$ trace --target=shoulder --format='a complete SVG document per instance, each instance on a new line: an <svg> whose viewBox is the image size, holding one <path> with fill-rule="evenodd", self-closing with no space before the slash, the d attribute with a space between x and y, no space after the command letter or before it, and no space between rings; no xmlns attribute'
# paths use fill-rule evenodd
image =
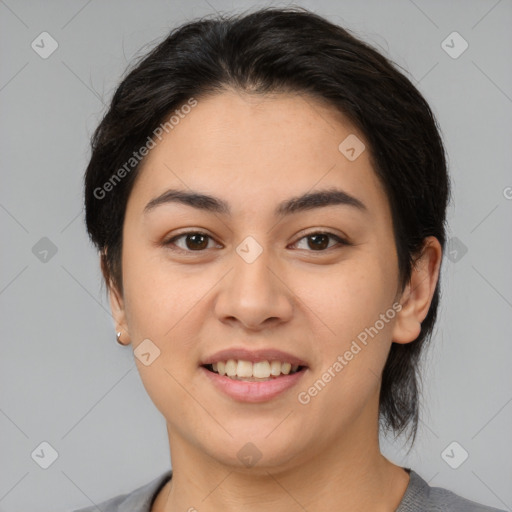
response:
<svg viewBox="0 0 512 512"><path fill-rule="evenodd" d="M506 512L503 510L485 506L464 498L446 489L438 487L431 487L425 480L412 470L407 470L410 474L410 481L402 500L396 512Z"/></svg>
<svg viewBox="0 0 512 512"><path fill-rule="evenodd" d="M150 512L154 500L159 491L172 476L172 469L168 471L145 484L128 493L122 494L97 504L87 507L72 512L97 512L98 509L104 512Z"/></svg>

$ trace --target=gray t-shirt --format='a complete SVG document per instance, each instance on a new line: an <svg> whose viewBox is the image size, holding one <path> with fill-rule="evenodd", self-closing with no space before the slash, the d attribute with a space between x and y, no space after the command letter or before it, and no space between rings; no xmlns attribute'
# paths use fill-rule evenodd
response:
<svg viewBox="0 0 512 512"><path fill-rule="evenodd" d="M409 468L404 468L410 475L410 481L400 504L395 512L506 512L503 510L485 506L463 498L446 489L435 487L430 487L426 481ZM95 512L99 509L104 512L150 512L154 501L159 492L172 476L172 470L170 470L155 479L127 494L120 495L98 504L72 512Z"/></svg>

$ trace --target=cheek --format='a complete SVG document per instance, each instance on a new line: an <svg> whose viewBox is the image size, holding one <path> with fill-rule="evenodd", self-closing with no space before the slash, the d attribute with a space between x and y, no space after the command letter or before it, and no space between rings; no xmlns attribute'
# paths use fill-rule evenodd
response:
<svg viewBox="0 0 512 512"><path fill-rule="evenodd" d="M134 351L143 340L149 339L155 344L159 352L158 358L148 367L136 360L142 380L149 394L161 410L169 405L169 400L178 405L175 399L186 400L186 396L178 383L189 382L196 371L201 355L197 342L205 325L210 322L211 306L208 293L214 288L219 279L218 271L208 271L198 266L180 266L169 261L161 252L154 254L135 244L131 245L127 244L126 256L126 265L124 273L126 316ZM164 400L163 404L158 403L160 399Z"/></svg>
<svg viewBox="0 0 512 512"><path fill-rule="evenodd" d="M354 338L366 328L371 326L379 319L379 315L391 307L394 296L394 270L382 264L382 260L369 254L361 254L359 257L330 271L323 284L317 279L315 283L311 282L308 288L316 292L309 292L309 300L312 308L335 334L332 338L339 339L342 343Z"/></svg>
<svg viewBox="0 0 512 512"><path fill-rule="evenodd" d="M200 356L197 352L196 342L198 332L204 320L203 304L199 301L216 280L189 274L172 270L169 262L165 263L160 258L152 257L138 247L131 247L127 244L124 272L126 315L132 341L132 347L137 354L139 344L148 339L154 344L157 357L147 366L136 357L134 358L143 384L149 396L159 411L168 419L176 418L176 411L180 411L178 423L182 423L198 432L204 427L198 422L197 411L193 408L184 408L183 404L190 403L190 394L197 395L190 381L197 369L197 363Z"/></svg>
<svg viewBox="0 0 512 512"><path fill-rule="evenodd" d="M391 336L396 314L392 307L395 287L394 277L396 272L383 261L371 255L361 256L357 262L330 274L328 281L328 290L317 281L316 291L308 295L308 306L320 317L317 345L317 351L321 353L321 367L312 375L307 385L315 387L311 391L314 396L311 401L312 409L338 411L345 409L343 414L351 415L349 409L353 408L352 413L366 403L371 395L377 392L381 374L391 345Z"/></svg>
<svg viewBox="0 0 512 512"><path fill-rule="evenodd" d="M123 255L123 278L125 293L125 303L127 318L131 333L137 338L146 337L160 339L168 332L184 313L187 309L191 308L199 296L200 290L189 284L191 280L187 273L174 270L168 261L163 258L161 251L152 251L140 244L126 240ZM196 279L193 285L197 285Z"/></svg>

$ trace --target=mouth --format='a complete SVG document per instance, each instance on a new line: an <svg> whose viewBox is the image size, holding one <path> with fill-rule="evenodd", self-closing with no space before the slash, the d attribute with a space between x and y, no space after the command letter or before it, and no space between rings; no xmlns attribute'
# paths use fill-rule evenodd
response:
<svg viewBox="0 0 512 512"><path fill-rule="evenodd" d="M224 376L234 380L250 382L263 382L278 379L288 375L292 375L304 371L307 367L303 365L295 364L286 361L272 360L264 360L256 362L240 359L229 359L225 361L218 361L213 363L201 365L202 367L211 372L220 376Z"/></svg>
<svg viewBox="0 0 512 512"><path fill-rule="evenodd" d="M271 348L251 351L244 348L231 348L206 357L201 361L199 368L206 381L222 394L237 402L254 403L268 402L283 395L297 386L309 369L306 362L289 353Z"/></svg>

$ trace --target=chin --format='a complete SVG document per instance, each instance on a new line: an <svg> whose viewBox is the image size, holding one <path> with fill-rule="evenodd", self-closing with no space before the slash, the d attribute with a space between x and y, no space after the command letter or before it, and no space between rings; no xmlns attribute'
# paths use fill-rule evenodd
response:
<svg viewBox="0 0 512 512"><path fill-rule="evenodd" d="M306 459L308 451L308 442L291 433L289 429L280 427L276 428L279 422L274 420L272 428L267 428L267 421L264 427L259 428L257 423L252 425L251 432L242 429L236 430L231 426L226 425L226 429L234 436L232 437L220 430L217 436L208 435L206 439L197 440L196 444L202 452L208 455L218 463L238 471L266 475L266 471L284 470L300 463L300 459Z"/></svg>

